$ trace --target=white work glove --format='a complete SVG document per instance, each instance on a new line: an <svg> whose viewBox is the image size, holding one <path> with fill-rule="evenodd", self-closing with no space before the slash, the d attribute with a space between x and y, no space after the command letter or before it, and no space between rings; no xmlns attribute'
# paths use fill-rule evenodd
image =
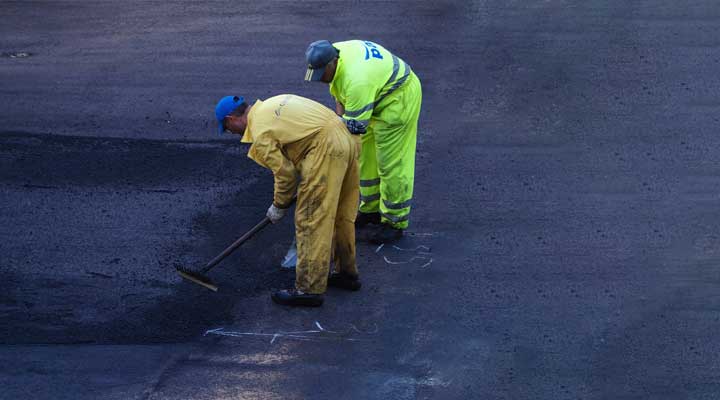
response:
<svg viewBox="0 0 720 400"><path fill-rule="evenodd" d="M274 225L277 222L285 216L287 209L282 209L277 207L273 204L272 204L267 211L266 215Z"/></svg>

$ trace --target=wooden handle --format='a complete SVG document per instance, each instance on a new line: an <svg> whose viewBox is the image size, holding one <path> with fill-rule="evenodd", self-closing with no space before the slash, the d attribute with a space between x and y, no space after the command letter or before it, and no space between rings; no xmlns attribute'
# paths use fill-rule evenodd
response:
<svg viewBox="0 0 720 400"><path fill-rule="evenodd" d="M266 217L249 231L224 250L223 252L207 263L205 267L201 270L203 274L207 272L229 255L246 241L256 234L259 231L271 223L270 217ZM293 197L288 207L288 208L292 206L296 202L297 198Z"/></svg>
<svg viewBox="0 0 720 400"><path fill-rule="evenodd" d="M207 272L212 268L229 255L246 241L256 234L259 231L271 223L270 219L266 216L263 220L224 250L224 251L206 264L206 266L202 270L203 274Z"/></svg>

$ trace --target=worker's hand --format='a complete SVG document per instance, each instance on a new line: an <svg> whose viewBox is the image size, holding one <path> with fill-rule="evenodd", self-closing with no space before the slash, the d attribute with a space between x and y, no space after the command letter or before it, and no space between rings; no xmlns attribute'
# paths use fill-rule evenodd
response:
<svg viewBox="0 0 720 400"><path fill-rule="evenodd" d="M350 133L355 134L357 135L366 133L367 128L365 124L357 120L351 119L346 119L345 122L348 129Z"/></svg>
<svg viewBox="0 0 720 400"><path fill-rule="evenodd" d="M276 207L273 203L268 210L266 215L274 225L276 223L284 217L287 211L287 209L283 209Z"/></svg>

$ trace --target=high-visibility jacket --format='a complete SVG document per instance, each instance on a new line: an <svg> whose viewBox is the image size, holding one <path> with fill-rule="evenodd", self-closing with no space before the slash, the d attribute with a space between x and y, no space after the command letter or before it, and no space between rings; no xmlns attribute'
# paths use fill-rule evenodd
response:
<svg viewBox="0 0 720 400"><path fill-rule="evenodd" d="M330 85L330 92L337 101L343 104L345 110L343 118L357 120L367 125L371 118L374 109L379 106L382 100L399 88L409 77L411 73L410 67L402 60L378 44L369 41L355 40L333 43L334 47L340 52L334 78Z"/></svg>
<svg viewBox="0 0 720 400"><path fill-rule="evenodd" d="M339 120L332 110L317 102L297 95L285 94L269 98L264 101L257 100L249 111L247 126L241 141L252 144L247 155L260 165L271 170L274 176L274 204L280 208L287 208L292 200L297 183L298 165L312 145L311 138L326 126L329 120Z"/></svg>
<svg viewBox="0 0 720 400"><path fill-rule="evenodd" d="M381 222L389 224L397 229L408 229L414 184L415 156L418 120L422 101L422 91L420 81L405 62L381 46L370 41L352 40L333 44L340 52L335 74L330 86L330 92L344 107L343 119L358 121L367 129L361 136L362 148L359 161L360 173L360 211L364 213L381 213Z"/></svg>

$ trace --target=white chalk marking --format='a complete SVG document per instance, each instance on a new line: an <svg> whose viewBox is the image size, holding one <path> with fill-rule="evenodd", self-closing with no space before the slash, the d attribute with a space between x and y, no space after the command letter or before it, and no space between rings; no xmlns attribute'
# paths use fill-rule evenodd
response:
<svg viewBox="0 0 720 400"><path fill-rule="evenodd" d="M222 330L223 328L224 327L219 327L221 328L218 328L206 331L203 336L205 336L209 334L210 333L214 333Z"/></svg>
<svg viewBox="0 0 720 400"><path fill-rule="evenodd" d="M429 266L429 265L435 260L431 258L430 261L423 265L418 268L425 268Z"/></svg>
<svg viewBox="0 0 720 400"><path fill-rule="evenodd" d="M298 339L299 340L307 340L312 341L322 339L320 338L315 338L308 336L289 334L277 333L271 334L267 333L241 332L219 331L216 330L210 333L217 335L233 337L254 336L258 336L271 337L271 343L273 343L278 337Z"/></svg>
<svg viewBox="0 0 720 400"><path fill-rule="evenodd" d="M380 245L380 247L379 245L375 251L375 253L377 253L384 247L384 243Z"/></svg>
<svg viewBox="0 0 720 400"><path fill-rule="evenodd" d="M426 252L430 252L431 251L430 247L422 245L420 245L413 249L409 248L402 248L398 246L394 245L393 244L393 248L400 251L416 251L420 249L424 249Z"/></svg>
<svg viewBox="0 0 720 400"><path fill-rule="evenodd" d="M339 333L334 331L333 331L325 329L326 328L322 327L318 321L315 321L316 326L321 330L317 332L335 333Z"/></svg>
<svg viewBox="0 0 720 400"><path fill-rule="evenodd" d="M404 261L392 261L387 258L387 256L383 256L386 263L393 265L406 264L410 263L415 260L427 260L432 258L425 256L413 256L410 260Z"/></svg>
<svg viewBox="0 0 720 400"><path fill-rule="evenodd" d="M286 334L298 334L315 333L319 333L323 331L317 330L309 330L307 331L302 331L286 332L282 331L279 333Z"/></svg>
<svg viewBox="0 0 720 400"><path fill-rule="evenodd" d="M274 344L277 339L282 338L287 338L304 341L338 340L345 341L362 341L365 339L353 338L345 338L351 332L341 333L325 329L317 320L315 324L320 330L311 330L287 332L281 331L274 333L246 332L242 332L224 331L223 327L218 328L206 331L204 335L212 334L216 335L234 337L256 336L261 337L271 337L270 343ZM350 327L360 333L366 333L360 331L353 325Z"/></svg>
<svg viewBox="0 0 720 400"><path fill-rule="evenodd" d="M408 263L407 261L399 262L395 262L391 261L386 257L388 256L384 256L384 260L386 263L395 265L398 264L406 264Z"/></svg>

